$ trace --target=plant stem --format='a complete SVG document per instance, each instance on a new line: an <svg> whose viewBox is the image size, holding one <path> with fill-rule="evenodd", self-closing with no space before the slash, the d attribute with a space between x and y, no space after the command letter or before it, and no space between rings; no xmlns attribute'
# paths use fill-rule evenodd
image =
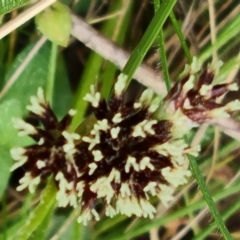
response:
<svg viewBox="0 0 240 240"><path fill-rule="evenodd" d="M163 7L159 8L156 13L149 25L143 36L138 44L131 54L129 59L122 71L126 76L127 74L127 83L129 83L130 82L135 70L142 61L153 42L156 38L165 21L169 15L176 2L176 0L165 0L167 1L163 1Z"/></svg>
<svg viewBox="0 0 240 240"><path fill-rule="evenodd" d="M184 37L179 24L173 12L171 12L169 16L173 25L174 29L178 36L180 41L185 54L187 58L189 63L193 62L192 61L192 57L190 53L189 49L187 45Z"/></svg>
<svg viewBox="0 0 240 240"><path fill-rule="evenodd" d="M235 202L231 207L230 205L230 207L226 212L222 214L222 218L225 220L226 220L232 215L238 211L240 207L240 201ZM210 225L203 230L196 236L195 235L194 240L201 240L206 238L216 227L217 226L212 224Z"/></svg>
<svg viewBox="0 0 240 240"><path fill-rule="evenodd" d="M212 215L223 237L228 240L233 240L233 239L230 234L217 208L215 203L212 198L208 188L207 187L203 177L199 168L196 162L194 157L190 155L188 155L188 157L192 171L200 189Z"/></svg>
<svg viewBox="0 0 240 240"><path fill-rule="evenodd" d="M171 83L169 74L168 70L168 66L166 54L164 41L164 37L162 28L161 28L158 35L158 40L160 55L161 62L162 66L162 70L167 91L169 91L171 87ZM157 11L160 7L160 0L154 0L154 6L155 14Z"/></svg>

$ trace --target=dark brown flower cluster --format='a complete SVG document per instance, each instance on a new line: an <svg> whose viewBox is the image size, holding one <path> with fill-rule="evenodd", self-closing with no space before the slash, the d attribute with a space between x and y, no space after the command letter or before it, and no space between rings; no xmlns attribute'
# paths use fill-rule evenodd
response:
<svg viewBox="0 0 240 240"><path fill-rule="evenodd" d="M161 111L162 115L164 111L167 116L172 115L171 119L176 127L177 132L181 132L181 135L187 133L191 128L199 126L199 124L210 121L217 118L229 118L231 112L235 111L240 109L240 101L237 99L233 101L231 100L222 104L222 100L225 94L231 91L236 91L239 89L236 83L214 84L214 78L222 64L221 61L209 66L202 71L202 65L195 56L191 65L186 65L185 76L173 86L163 101L164 105Z"/></svg>
<svg viewBox="0 0 240 240"><path fill-rule="evenodd" d="M150 195L158 198L166 205L172 200L175 188L186 183L191 173L188 169L187 153L197 156L200 148L191 148L185 141L183 137L188 130L202 122L203 117L216 116L212 113L217 109L221 109L224 113L228 112L230 104L224 105L220 103L214 104L217 98L227 91L232 89L234 85L211 86L213 75L207 71L201 74L195 86L191 74L175 85L162 102L150 89L145 90L139 99L126 103L124 99L124 90L126 86L126 76L120 75L114 87L114 95L107 101L102 98L92 85L91 90L83 99L90 102L95 119L92 129L86 134L82 136L76 133L70 133L67 129L74 113L73 109L59 122L44 98L43 90L39 89L37 96L31 97L31 105L26 108L30 111L31 117L37 119L34 124L18 119L14 119L14 125L19 131L19 135L30 135L37 143L23 148L15 148L11 150L12 158L16 161L11 170L21 167L25 170L25 175L20 180L19 191L29 187L29 192L34 192L36 186L45 178L51 174L53 175L58 189L57 195L58 205L63 206L81 207L81 214L78 220L85 224L94 217L97 221L100 218L95 206L98 201L102 202L107 216L113 217L117 214L133 215L153 218L156 211L154 206L149 201Z"/></svg>
<svg viewBox="0 0 240 240"><path fill-rule="evenodd" d="M68 114L60 121L58 121L54 113L44 98L43 90L39 87L37 96L31 96L31 105L26 107L30 112L29 117L33 120L34 124L24 121L21 119L13 119L14 127L19 130L19 136L23 136L28 135L36 141L36 144L23 148L22 147L11 149L12 158L17 162L11 167L11 171L21 166L25 169L25 175L19 182L20 184L17 188L18 192L28 187L31 193L35 192L35 187L39 184L41 180L52 174L55 176L56 183L59 189L57 197L61 206L67 206L68 204L74 207L77 207L76 187L76 183L78 172L74 161L74 157L76 153L75 142L81 138L77 133L70 133L66 130L75 112L74 110L70 110Z"/></svg>

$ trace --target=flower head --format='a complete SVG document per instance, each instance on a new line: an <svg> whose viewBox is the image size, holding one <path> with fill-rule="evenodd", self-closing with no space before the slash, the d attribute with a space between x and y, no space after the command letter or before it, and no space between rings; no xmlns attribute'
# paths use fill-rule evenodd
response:
<svg viewBox="0 0 240 240"><path fill-rule="evenodd" d="M225 94L231 91L237 91L238 87L236 83L214 84L214 78L222 64L221 60L213 65L209 66L201 72L201 64L195 56L191 65L186 67L186 74L180 81L175 84L167 95L164 100L165 105L162 109L167 112L167 114L172 116L172 120L175 121L175 125L186 126L180 130L185 134L191 128L215 118L229 118L232 111L240 110L240 100L230 100L226 103L222 103L222 99Z"/></svg>
<svg viewBox="0 0 240 240"><path fill-rule="evenodd" d="M155 211L149 200L149 196L156 196L166 205L173 197L174 189L178 186L187 182L187 177L191 176L185 156L188 146L183 139L174 138L172 132L173 125L171 121L167 119L159 120L154 119L153 115L159 105L160 101L158 97L154 97L154 92L149 89L145 90L139 99L131 102L124 102L125 77L120 75L115 85L113 96L107 101L100 98L100 94L91 85L91 93L86 95L84 99L91 103L96 122L88 135L82 137L82 142L77 146L80 158L76 162L80 175L77 186L81 200L82 208L82 213L78 220L85 224L94 216L96 220L100 219L94 207L99 198L105 205L105 214L111 217L119 213L129 216L133 215L153 218Z"/></svg>
<svg viewBox="0 0 240 240"><path fill-rule="evenodd" d="M229 84L213 85L214 71L209 68L198 76L196 72L202 67L194 60L189 73L179 82L175 84L171 90L162 101L150 89L146 89L139 98L133 101L124 101L124 91L126 87L126 76L122 74L118 77L112 97L106 102L92 85L84 100L90 103L95 119L91 129L81 137L76 133L70 133L67 129L75 110L70 110L68 114L59 122L44 97L43 92L40 88L36 97L31 97L31 105L26 108L30 111L30 116L36 120L33 124L16 118L14 124L19 131L19 135L30 135L37 143L27 147L11 149L11 154L16 163L12 166L11 171L22 166L25 170L25 175L21 179L17 191L28 187L31 193L43 178L52 174L58 189L57 195L58 205L63 207L68 205L81 208L81 213L78 221L86 225L92 218L99 221L100 217L95 207L100 201L104 207L103 210L107 216L112 217L118 214L132 215L153 218L156 210L150 201L151 197L159 198L166 206L173 198L173 193L178 186L186 183L191 173L188 168L187 153L197 156L201 146L191 147L184 141L184 135L191 129L212 118L218 117L221 112L223 117L228 117L230 112L238 110L240 105L238 100L225 104L221 103L220 97L228 91L237 89L236 84Z"/></svg>
<svg viewBox="0 0 240 240"><path fill-rule="evenodd" d="M76 182L78 173L75 164L73 160L76 153L75 142L81 138L77 133L71 133L66 130L75 112L74 110L70 110L66 116L60 121L58 121L53 111L47 103L42 90L40 87L36 96L31 97L31 105L27 106L27 108L30 112L29 116L33 123L27 122L21 119L13 119L14 127L19 130L19 136L23 136L27 135L34 139L36 143L30 146L23 148L17 148L11 149L11 154L15 162L11 168L12 171L21 166L25 170L25 174L19 181L20 184L17 188L18 192L28 187L30 192L34 192L35 188L43 179L52 174L53 174L57 185L59 189L57 197L59 200L61 206L65 206L69 204L76 207L77 205L77 199L75 189Z"/></svg>

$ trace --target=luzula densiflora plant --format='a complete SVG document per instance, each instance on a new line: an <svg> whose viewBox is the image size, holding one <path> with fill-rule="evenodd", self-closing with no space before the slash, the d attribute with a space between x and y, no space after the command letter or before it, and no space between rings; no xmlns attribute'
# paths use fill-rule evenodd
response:
<svg viewBox="0 0 240 240"><path fill-rule="evenodd" d="M92 85L90 91L83 99L89 102L95 119L91 129L81 136L75 132L69 132L68 128L75 113L74 109L70 111L60 122L46 100L42 88L38 89L37 96L31 97L31 104L27 107L31 121L25 121L21 119L13 119L14 127L18 129L20 136L29 135L36 143L25 147L18 147L11 150L11 155L15 162L11 168L11 172L20 167L26 172L19 182L18 191L28 188L32 194L38 185L49 176L53 176L57 189L56 197L59 207L71 206L82 209L78 221L86 225L91 219L99 220L100 216L95 207L97 203L101 203L106 216L112 217L118 214L133 216L153 218L156 211L155 207L151 203L151 196L157 197L165 206L172 200L175 189L179 186L187 183L191 174L188 163L187 154L198 156L200 150L200 146L191 147L185 140L184 136L193 128L197 127L201 124L215 118L228 118L230 113L240 109L240 101L236 100L222 103L222 97L226 92L239 90L235 83L220 84L214 85L213 80L219 66L209 66L203 70L194 57L193 63L186 68L185 75L172 88L162 101L151 89L146 89L139 98L132 101L125 101L124 94L126 87L126 77L122 73L115 84L113 94L106 102Z"/></svg>

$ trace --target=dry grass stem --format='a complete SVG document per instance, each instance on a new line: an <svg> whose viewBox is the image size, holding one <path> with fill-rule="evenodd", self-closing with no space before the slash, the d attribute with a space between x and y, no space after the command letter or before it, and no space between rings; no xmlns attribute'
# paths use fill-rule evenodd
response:
<svg viewBox="0 0 240 240"><path fill-rule="evenodd" d="M5 24L0 28L0 39L1 39L10 33L17 28L22 25L29 20L48 7L53 4L57 0L44 0L37 2L37 3L30 7L25 11L21 13L15 18L11 20Z"/></svg>
<svg viewBox="0 0 240 240"><path fill-rule="evenodd" d="M209 10L210 29L211 42L213 46L216 41L216 31L215 20L216 18L215 13L214 4L213 0L208 0ZM218 58L217 55L217 49L215 48L214 47L213 52L212 61L215 62L216 62Z"/></svg>

